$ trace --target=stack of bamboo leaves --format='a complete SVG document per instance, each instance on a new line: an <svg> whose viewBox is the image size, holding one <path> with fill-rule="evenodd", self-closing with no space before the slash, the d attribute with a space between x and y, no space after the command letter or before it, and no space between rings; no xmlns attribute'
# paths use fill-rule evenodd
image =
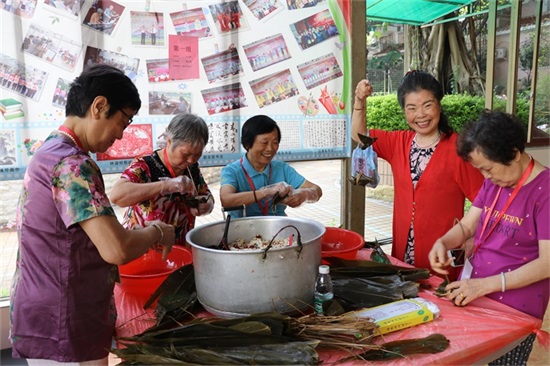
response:
<svg viewBox="0 0 550 366"><path fill-rule="evenodd" d="M309 365L318 364L319 358L316 347L323 347L345 349L356 349L362 351L381 348L370 342L375 333L376 325L368 319L342 316L330 317L306 316L295 318L276 313L262 313L236 319L198 318L176 328L157 331L148 330L142 334L132 337L121 337L116 340L127 348L111 350L124 361L120 364L190 364L211 365L230 364Z"/></svg>
<svg viewBox="0 0 550 366"><path fill-rule="evenodd" d="M333 284L335 301L339 302L345 311L373 307L400 300L417 297L419 292L419 285L416 281L429 278L429 270L405 267L371 261L349 260L334 257L326 258L331 268L331 276Z"/></svg>
<svg viewBox="0 0 550 366"><path fill-rule="evenodd" d="M196 303L196 295L192 265L184 266L169 276L152 296L145 307L149 306L157 299L157 324L141 334L131 337L118 337L117 342L125 347L111 351L123 360L122 365L137 364L156 365L186 364L209 365L231 364L312 365L320 363L317 348L343 350L349 353L351 358L370 360L390 359L417 353L434 353L444 351L450 342L439 333L423 339L414 339L377 345L371 341L378 335L376 324L369 319L351 316L347 312L354 309L371 307L419 295L416 280L428 278L428 270L403 267L382 263L329 258L334 286L335 299L326 309L327 316L306 315L295 317L274 313L254 314L244 318L233 319L207 318L193 318L192 311Z"/></svg>

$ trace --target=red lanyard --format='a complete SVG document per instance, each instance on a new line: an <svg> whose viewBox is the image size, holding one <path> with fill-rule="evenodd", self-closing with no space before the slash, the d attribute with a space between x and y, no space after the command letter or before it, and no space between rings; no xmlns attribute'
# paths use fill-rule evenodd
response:
<svg viewBox="0 0 550 366"><path fill-rule="evenodd" d="M67 127L62 125L62 126L59 127L58 130L66 133L71 137L75 140L74 141L80 149L84 150L84 149L81 142L78 137L72 130Z"/></svg>
<svg viewBox="0 0 550 366"><path fill-rule="evenodd" d="M269 207L269 201L265 199L263 203L262 204L259 200L257 203L261 211L264 216L267 216ZM241 156L240 162L241 166L248 181L250 188L254 191L256 190L255 186L251 178L246 170L243 165L243 159ZM272 168L271 164L269 164L269 170L268 181L267 185L271 184L270 183L271 178Z"/></svg>
<svg viewBox="0 0 550 366"><path fill-rule="evenodd" d="M173 168L170 163L168 157L166 150L166 148L165 147L163 151L163 155L165 162L165 164L170 173L171 177L174 178L176 177L176 175Z"/></svg>
<svg viewBox="0 0 550 366"><path fill-rule="evenodd" d="M476 253L478 249L481 245L489 236L495 228L502 217L525 182L531 173L533 169L535 160L531 158L530 162L526 170L510 196L506 202L504 207L500 212L492 226L489 231L484 238L483 235L486 229L495 207L497 201L499 197L503 187L500 187L490 208L488 212L484 221L483 226L479 238L480 238L478 243L475 247L472 253L472 257Z"/></svg>

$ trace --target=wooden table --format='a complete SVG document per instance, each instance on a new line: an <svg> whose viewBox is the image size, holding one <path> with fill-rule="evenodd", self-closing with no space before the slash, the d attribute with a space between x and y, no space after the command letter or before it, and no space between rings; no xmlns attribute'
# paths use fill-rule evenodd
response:
<svg viewBox="0 0 550 366"><path fill-rule="evenodd" d="M436 304L440 310L440 316L433 321L385 335L376 339L375 343L426 337L435 333L443 334L450 342L449 348L443 352L432 355L413 355L406 359L395 360L384 362L376 362L376 364L407 365L430 365L439 364L444 365L485 364L501 356L514 347L534 331L540 328L543 321L485 297L480 298L464 307L457 307L447 300L433 295L433 290L442 282L440 278L434 276L424 282L432 287L428 290L420 290L419 296ZM127 294L117 285L115 289L115 299L119 313L117 324L117 334L126 336L138 334L155 323L154 310L144 311L141 307L145 300L134 298L131 294ZM336 361L348 355L342 352L319 350L320 360L328 363ZM358 252L357 259L367 260L370 256L370 251L365 249ZM364 361L352 361L345 365L365 365ZM405 265L394 258L390 258L393 264Z"/></svg>

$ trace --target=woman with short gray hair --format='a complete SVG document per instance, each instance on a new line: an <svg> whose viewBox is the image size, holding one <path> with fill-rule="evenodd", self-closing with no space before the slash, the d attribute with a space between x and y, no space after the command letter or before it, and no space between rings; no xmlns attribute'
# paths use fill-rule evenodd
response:
<svg viewBox="0 0 550 366"><path fill-rule="evenodd" d="M111 201L121 207L127 207L123 220L123 225L128 228L145 227L150 220L159 220L174 225L176 229L176 244L185 245L185 234L194 227L196 216L209 214L214 206L214 199L201 173L198 162L208 141L209 134L207 125L202 118L193 114L185 113L174 116L165 131L159 138L159 148L150 155L135 158L130 165L122 174L120 179L114 185L110 195Z"/></svg>

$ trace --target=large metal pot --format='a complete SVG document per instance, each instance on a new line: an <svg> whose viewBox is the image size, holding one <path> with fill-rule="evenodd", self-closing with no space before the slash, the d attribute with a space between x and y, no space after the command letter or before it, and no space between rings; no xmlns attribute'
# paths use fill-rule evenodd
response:
<svg viewBox="0 0 550 366"><path fill-rule="evenodd" d="M207 311L222 317L239 317L261 312L276 311L280 313L289 313L310 308L313 300L314 285L321 258L321 238L325 232L325 227L314 220L283 217L247 217L231 220L228 232L228 244L240 238L248 240L259 234L265 239L271 240L279 230L288 225L295 226L286 228L277 235L277 239L286 238L293 234L296 242L298 231L301 237L302 245L301 251L295 246L267 250L253 250L231 251L208 248L219 244L223 236L225 221L216 222L195 228L187 233L186 240L192 246L193 262L198 300Z"/></svg>

